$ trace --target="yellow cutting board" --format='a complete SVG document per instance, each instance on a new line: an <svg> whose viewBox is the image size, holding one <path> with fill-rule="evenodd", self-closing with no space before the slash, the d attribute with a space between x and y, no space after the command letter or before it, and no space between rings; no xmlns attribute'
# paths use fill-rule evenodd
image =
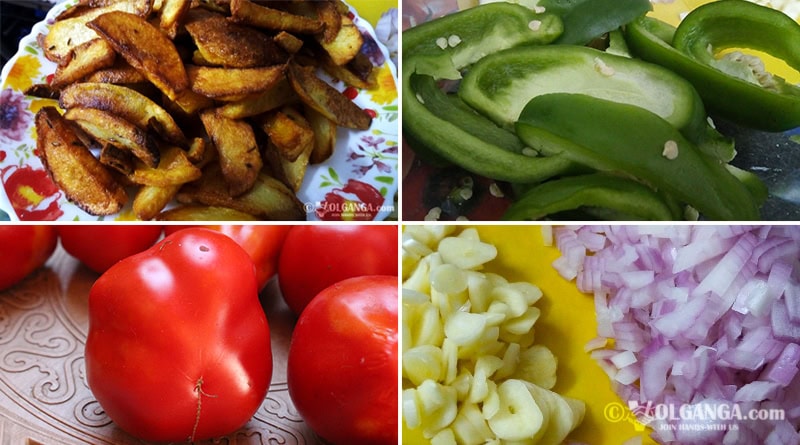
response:
<svg viewBox="0 0 800 445"><path fill-rule="evenodd" d="M537 304L543 313L535 326L537 343L547 346L554 352L559 362L557 381L554 391L586 402L587 409L584 421L567 439L590 445L618 445L634 436L642 436L644 444L654 444L647 431L622 409L627 403L620 400L613 392L609 378L584 349L587 342L596 337L593 296L577 291L574 281L568 282L559 275L550 264L561 255L555 247L544 247L541 226L477 226L481 239L496 246L498 251L497 258L488 264L484 271L497 273L512 281L528 281L539 287L545 295ZM426 444L419 431L403 430L403 444Z"/></svg>

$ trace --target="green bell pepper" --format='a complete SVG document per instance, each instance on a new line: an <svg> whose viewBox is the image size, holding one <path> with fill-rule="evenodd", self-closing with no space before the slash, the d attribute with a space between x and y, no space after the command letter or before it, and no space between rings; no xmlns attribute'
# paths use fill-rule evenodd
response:
<svg viewBox="0 0 800 445"><path fill-rule="evenodd" d="M512 129L523 107L535 96L556 92L580 93L617 102L640 106L657 114L672 124L703 151L725 162L732 160L736 154L732 140L725 138L708 124L705 108L699 95L690 83L673 72L657 65L587 47L567 45L557 46L550 45L512 48L486 57L471 66L461 83L458 93L464 102L502 127Z"/></svg>
<svg viewBox="0 0 800 445"><path fill-rule="evenodd" d="M643 220L664 221L683 218L678 209L672 209L657 193L647 186L633 180L619 176L601 173L585 175L571 176L555 179L538 185L523 193L508 209L503 216L502 220L538 220L555 213L587 207L600 208L613 212L617 220Z"/></svg>
<svg viewBox="0 0 800 445"><path fill-rule="evenodd" d="M658 190L694 207L709 220L759 220L758 207L751 192L719 162L700 152L671 124L649 111L632 105L613 102L581 94L554 93L536 97L524 108L516 125L517 133L524 143L548 153L559 154L574 161L598 170L630 175Z"/></svg>
<svg viewBox="0 0 800 445"><path fill-rule="evenodd" d="M553 43L571 45L584 45L596 38L606 33L617 29L634 19L653 9L649 0L539 0L538 5L544 8L548 12L558 15L564 23L564 33Z"/></svg>
<svg viewBox="0 0 800 445"><path fill-rule="evenodd" d="M450 118L463 110L449 100L444 92L434 86L433 80L461 78L460 71L488 54L524 43L545 44L553 41L563 30L560 19L552 14L538 14L523 6L506 3L493 3L462 11L410 29L403 33L403 69L402 74L403 130L416 142L415 149L428 152L480 175L503 181L526 183L539 182L574 168L575 164L560 156L544 158L529 156L514 148L510 149L501 139L491 139L474 128L490 128L496 124L476 114L467 120ZM437 110L435 114L427 105Z"/></svg>
<svg viewBox="0 0 800 445"><path fill-rule="evenodd" d="M534 97L554 92L579 93L609 100L638 106L649 110L665 119L691 139L696 139L706 131L706 114L702 101L692 85L676 74L657 65L626 57L613 55L593 48L567 45L563 46L550 45L515 48L487 56L472 66L462 81L458 93L466 103L504 128L512 128L526 104Z"/></svg>
<svg viewBox="0 0 800 445"><path fill-rule="evenodd" d="M728 48L742 47L763 51L779 58L795 69L800 69L800 25L781 12L742 0L720 0L699 7L688 14L677 29L655 19L647 17L640 18L627 25L625 32L630 48L637 57L662 65L678 73L693 84L710 110L739 124L767 131L784 131L800 126L800 89L781 78L767 74L748 57L738 61L732 58L715 58L716 52Z"/></svg>

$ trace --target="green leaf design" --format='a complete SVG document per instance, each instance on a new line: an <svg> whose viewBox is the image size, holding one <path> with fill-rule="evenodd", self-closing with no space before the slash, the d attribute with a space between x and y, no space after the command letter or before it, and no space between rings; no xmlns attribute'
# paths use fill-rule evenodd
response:
<svg viewBox="0 0 800 445"><path fill-rule="evenodd" d="M39 55L39 53L36 49L36 48L30 45L26 45L24 49L25 51L34 55Z"/></svg>
<svg viewBox="0 0 800 445"><path fill-rule="evenodd" d="M337 173L332 167L329 167L328 170L329 174L332 179L338 183L341 182Z"/></svg>
<svg viewBox="0 0 800 445"><path fill-rule="evenodd" d="M324 181L320 184L320 188L332 186L333 184L332 182L328 181Z"/></svg>
<svg viewBox="0 0 800 445"><path fill-rule="evenodd" d="M383 110L388 111L398 111L398 107L395 103L395 105L391 105L385 106L384 105Z"/></svg>
<svg viewBox="0 0 800 445"><path fill-rule="evenodd" d="M388 189L385 187L381 187L380 192L383 196L386 196L388 192Z"/></svg>
<svg viewBox="0 0 800 445"><path fill-rule="evenodd" d="M376 176L374 179L377 181L388 184L390 184L390 185L394 183L394 177L388 176Z"/></svg>

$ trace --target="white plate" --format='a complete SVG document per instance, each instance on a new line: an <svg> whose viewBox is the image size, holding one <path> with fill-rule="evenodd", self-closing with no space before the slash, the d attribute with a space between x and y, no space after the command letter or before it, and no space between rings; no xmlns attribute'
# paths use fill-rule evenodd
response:
<svg viewBox="0 0 800 445"><path fill-rule="evenodd" d="M128 220L135 219L128 205L120 214L103 217L89 215L67 200L63 193L53 184L35 153L36 139L33 117L38 109L46 105L54 105L54 101L27 96L22 92L32 84L45 83L55 70L55 64L46 59L36 41L36 35L47 32L55 17L75 1L71 0L54 6L43 21L34 26L31 33L21 40L18 51L3 68L0 80L0 182L0 220L24 221L47 220ZM334 155L323 163L309 167L303 184L297 195L304 206L309 220L320 220L317 210L324 208L332 194L342 196L350 203L364 202L363 198L348 191L365 188L384 197L382 202L365 202L364 208L373 210L375 220L384 220L394 212L398 178L398 138L399 130L396 68L392 63L387 50L376 38L374 30L367 20L361 19L351 6L354 21L364 36L370 57L379 68L378 86L370 90L356 90L355 104L375 112L370 130L361 131L340 128ZM326 78L337 90L344 91L344 83ZM349 182L356 187L344 188Z"/></svg>

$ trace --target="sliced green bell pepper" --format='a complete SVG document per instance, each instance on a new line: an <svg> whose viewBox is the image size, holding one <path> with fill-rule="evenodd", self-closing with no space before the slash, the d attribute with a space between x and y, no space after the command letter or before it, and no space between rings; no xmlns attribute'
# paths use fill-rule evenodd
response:
<svg viewBox="0 0 800 445"><path fill-rule="evenodd" d="M536 97L523 109L516 126L516 132L525 144L549 153L557 153L574 161L601 171L629 174L660 192L667 193L695 208L708 219L730 221L759 219L758 207L751 192L719 162L699 152L677 129L660 117L645 109L580 94L554 93Z"/></svg>
<svg viewBox="0 0 800 445"><path fill-rule="evenodd" d="M528 8L515 4L501 2L488 4L460 11L406 30L402 34L403 59L421 56L430 56L425 63L430 65L430 73L420 64L415 65L416 73L433 75L437 79L460 79L461 75L459 71L486 56L500 50L524 44L544 44L552 42L563 32L563 22L554 14L539 14Z"/></svg>
<svg viewBox="0 0 800 445"><path fill-rule="evenodd" d="M403 33L403 68L402 73L403 129L416 143L415 149L429 152L480 175L507 182L535 183L572 169L576 164L562 157L539 158L521 154L500 140L491 140L484 134L475 135L474 127L489 128L496 125L484 117L476 115L467 121L448 117L460 112L456 104L449 103L445 93L433 85L432 80L461 78L460 71L488 54L523 43L545 44L553 41L563 30L560 19L552 14L538 14L523 6L506 3L493 3L462 11L410 29ZM437 110L435 114L426 104Z"/></svg>
<svg viewBox="0 0 800 445"><path fill-rule="evenodd" d="M625 30L630 48L637 57L662 65L678 73L693 84L710 110L739 124L767 131L784 131L800 126L800 89L776 76L768 75L749 63L750 59L738 62L729 58L716 59L715 54L722 49L741 47L763 51L784 60L789 66L800 70L800 25L782 12L742 0L720 0L699 7L688 14L676 29L653 18L642 17L629 24Z"/></svg>
<svg viewBox="0 0 800 445"><path fill-rule="evenodd" d="M677 219L681 219L682 215L667 204L657 193L647 186L631 179L609 174L596 173L587 175L571 176L555 179L538 185L525 192L509 208L503 216L502 220L538 220L555 213L587 207L601 208L612 212L618 219L663 221Z"/></svg>
<svg viewBox="0 0 800 445"><path fill-rule="evenodd" d="M571 45L584 45L596 38L606 33L616 29L653 9L649 0L540 0L537 5L544 7L546 11L558 15L564 23L564 33L553 43Z"/></svg>
<svg viewBox="0 0 800 445"><path fill-rule="evenodd" d="M725 162L732 160L735 155L733 143L709 126L705 109L700 96L690 83L670 70L657 65L591 48L568 45L558 46L550 45L512 48L486 57L474 64L463 78L458 94L466 103L504 128L512 129L522 109L530 99L538 95L556 92L580 93L617 102L640 106L657 114L675 126L703 151Z"/></svg>
<svg viewBox="0 0 800 445"><path fill-rule="evenodd" d="M697 139L705 130L707 124L705 111L702 101L692 85L671 71L657 65L626 57L613 55L593 48L567 45L563 46L550 45L514 48L485 57L471 67L462 81L458 93L467 104L505 128L512 128L526 104L536 96L555 92L578 93L645 108L660 116L682 131L689 139Z"/></svg>

